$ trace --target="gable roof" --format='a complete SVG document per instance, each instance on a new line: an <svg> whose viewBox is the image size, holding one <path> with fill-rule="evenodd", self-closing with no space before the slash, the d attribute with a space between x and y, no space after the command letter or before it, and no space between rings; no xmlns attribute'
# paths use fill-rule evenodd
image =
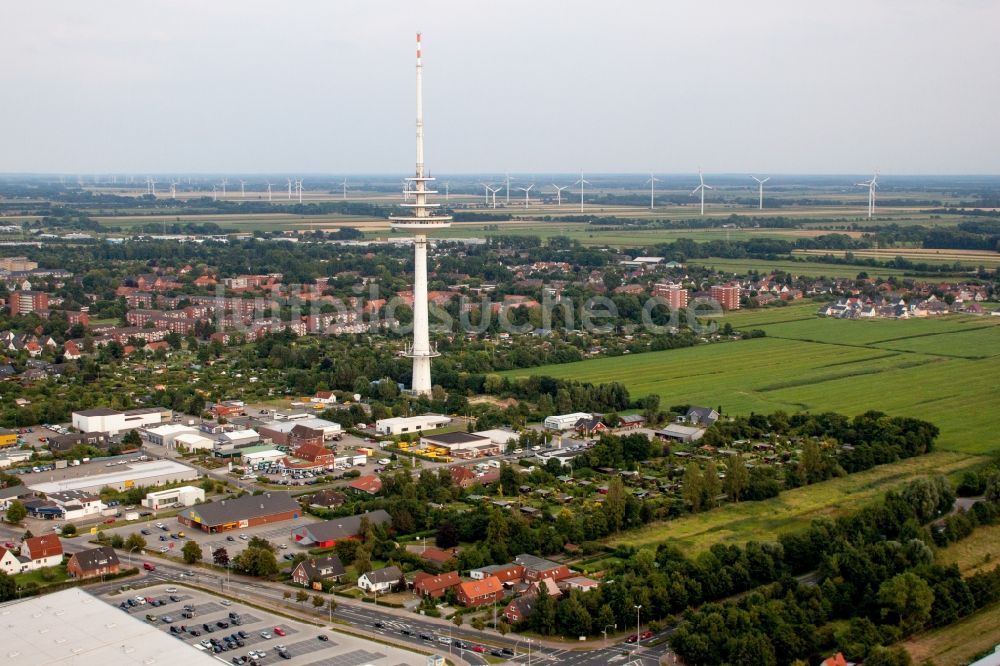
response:
<svg viewBox="0 0 1000 666"><path fill-rule="evenodd" d="M465 581L458 586L460 591L467 599L474 599L480 597L502 593L503 586L499 579L495 576L490 576L480 580Z"/></svg>
<svg viewBox="0 0 1000 666"><path fill-rule="evenodd" d="M504 610L504 614L509 616L516 615L521 620L525 619L530 616L534 609L534 604L537 599L537 595L532 593L522 595L513 599Z"/></svg>
<svg viewBox="0 0 1000 666"><path fill-rule="evenodd" d="M422 571L417 573L414 579L414 590L427 594L443 591L461 584L461 580L457 571L453 571L437 575L430 574Z"/></svg>
<svg viewBox="0 0 1000 666"><path fill-rule="evenodd" d="M35 560L57 555L62 555L64 551L60 540L56 534L47 534L46 535L31 537L23 542L26 549L25 554L30 554L31 559Z"/></svg>
<svg viewBox="0 0 1000 666"><path fill-rule="evenodd" d="M307 580L331 578L345 575L346 571L339 557L335 555L327 557L311 559L300 562L296 568L297 572L302 574Z"/></svg>
<svg viewBox="0 0 1000 666"><path fill-rule="evenodd" d="M399 581L402 577L402 573L398 566L393 565L368 572L364 575L368 581L374 584L383 583L393 583Z"/></svg>
<svg viewBox="0 0 1000 666"><path fill-rule="evenodd" d="M298 504L288 492L268 492L260 495L247 495L237 498L205 503L182 510L178 515L194 522L206 525L219 525L224 523L270 515L301 510Z"/></svg>
<svg viewBox="0 0 1000 666"><path fill-rule="evenodd" d="M72 555L82 571L91 571L106 567L118 566L120 563L115 550L109 546L102 546L78 552Z"/></svg>
<svg viewBox="0 0 1000 666"><path fill-rule="evenodd" d="M526 570L535 571L545 571L555 569L562 566L555 562L529 554L521 554L515 557L514 563L523 566Z"/></svg>
<svg viewBox="0 0 1000 666"><path fill-rule="evenodd" d="M381 509L362 514L333 519L319 523L314 523L297 528L292 532L306 535L319 542L353 537L360 534L362 521L366 518L373 525L387 524L391 522L391 517L385 510Z"/></svg>
<svg viewBox="0 0 1000 666"><path fill-rule="evenodd" d="M379 477L372 475L358 477L347 486L352 489L371 494L376 494L382 490L382 483Z"/></svg>
<svg viewBox="0 0 1000 666"><path fill-rule="evenodd" d="M695 406L690 406L686 414L686 419L690 421L702 423L714 423L719 417L718 412L712 408Z"/></svg>

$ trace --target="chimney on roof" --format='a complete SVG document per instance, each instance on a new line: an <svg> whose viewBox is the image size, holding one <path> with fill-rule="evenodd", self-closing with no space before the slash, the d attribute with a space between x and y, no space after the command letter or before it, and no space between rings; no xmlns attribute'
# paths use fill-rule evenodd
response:
<svg viewBox="0 0 1000 666"><path fill-rule="evenodd" d="M263 511L264 507L264 504L262 503L261 502L260 507Z"/></svg>

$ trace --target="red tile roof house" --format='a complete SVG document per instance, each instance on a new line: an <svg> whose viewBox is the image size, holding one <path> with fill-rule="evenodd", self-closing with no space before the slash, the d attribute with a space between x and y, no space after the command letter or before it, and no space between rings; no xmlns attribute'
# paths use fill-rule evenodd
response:
<svg viewBox="0 0 1000 666"><path fill-rule="evenodd" d="M294 456L317 465L334 465L335 453L319 444L311 443L299 445L294 451Z"/></svg>
<svg viewBox="0 0 1000 666"><path fill-rule="evenodd" d="M416 574L413 584L413 590L415 594L430 597L436 599L441 598L448 590L456 587L462 583L457 571L453 571L438 575L434 575L421 571Z"/></svg>
<svg viewBox="0 0 1000 666"><path fill-rule="evenodd" d="M495 576L490 576L481 580L475 580L464 582L458 585L456 592L456 598L462 604L469 607L477 607L493 603L502 599L504 595L503 583Z"/></svg>
<svg viewBox="0 0 1000 666"><path fill-rule="evenodd" d="M29 569L35 569L61 564L64 552L60 539L54 534L28 538L23 542L21 550L22 555L30 560Z"/></svg>
<svg viewBox="0 0 1000 666"><path fill-rule="evenodd" d="M376 495L382 490L382 483L379 477L372 475L360 477L351 482L347 487L353 490L371 495Z"/></svg>

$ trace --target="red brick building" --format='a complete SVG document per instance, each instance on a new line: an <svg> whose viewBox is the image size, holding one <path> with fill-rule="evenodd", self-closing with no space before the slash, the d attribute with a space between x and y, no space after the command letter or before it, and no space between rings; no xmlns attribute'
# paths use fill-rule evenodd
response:
<svg viewBox="0 0 1000 666"><path fill-rule="evenodd" d="M297 519L301 513L300 505L286 492L268 492L260 495L246 495L237 498L204 503L184 509L178 514L177 519L181 524L210 533L217 533L235 529L241 529L288 520Z"/></svg>
<svg viewBox="0 0 1000 666"><path fill-rule="evenodd" d="M9 299L11 315L16 315L48 310L49 297L47 293L35 291L12 291Z"/></svg>
<svg viewBox="0 0 1000 666"><path fill-rule="evenodd" d="M428 596L435 599L440 598L450 589L457 587L462 583L457 571L453 571L438 575L434 575L424 572L418 572L415 577L413 587L414 593L423 596Z"/></svg>
<svg viewBox="0 0 1000 666"><path fill-rule="evenodd" d="M740 287L736 285L713 285L711 288L711 298L719 303L724 310L738 310L740 307Z"/></svg>
<svg viewBox="0 0 1000 666"><path fill-rule="evenodd" d="M689 292L679 284L667 283L655 283L651 294L655 297L659 297L664 299L672 309L682 309L688 306Z"/></svg>
<svg viewBox="0 0 1000 666"><path fill-rule="evenodd" d="M327 449L320 443L310 442L298 446L294 451L294 456L301 459L306 460L316 465L334 465L335 454L332 450ZM320 436L320 442L322 441L322 436Z"/></svg>
<svg viewBox="0 0 1000 666"><path fill-rule="evenodd" d="M477 607L493 603L502 599L504 594L503 585L495 575L483 579L464 582L458 585L456 589L456 598L462 604L469 607Z"/></svg>
<svg viewBox="0 0 1000 666"><path fill-rule="evenodd" d="M108 546L103 546L74 553L70 558L67 564L67 573L75 578L84 578L115 574L120 571L120 562L114 549Z"/></svg>

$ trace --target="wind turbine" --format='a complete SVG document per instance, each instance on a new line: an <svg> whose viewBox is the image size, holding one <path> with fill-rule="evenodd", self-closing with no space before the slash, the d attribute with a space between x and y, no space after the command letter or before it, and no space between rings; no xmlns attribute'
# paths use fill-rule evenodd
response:
<svg viewBox="0 0 1000 666"><path fill-rule="evenodd" d="M445 200L448 201L449 199L449 188L450 182L446 181L444 184L445 188Z"/></svg>
<svg viewBox="0 0 1000 666"><path fill-rule="evenodd" d="M506 198L505 200L506 204L510 204L510 185L511 179L509 173L505 173L506 193Z"/></svg>
<svg viewBox="0 0 1000 666"><path fill-rule="evenodd" d="M404 202L408 201L410 196L409 181L404 178L402 182L403 184L403 188Z"/></svg>
<svg viewBox="0 0 1000 666"><path fill-rule="evenodd" d="M485 205L489 205L491 186L485 183L481 183L481 184L485 189L486 191L484 197L485 195Z"/></svg>
<svg viewBox="0 0 1000 666"><path fill-rule="evenodd" d="M655 206L655 182L659 182L659 179L655 178L654 174L650 171L650 178L646 181L650 186L650 209L653 210Z"/></svg>
<svg viewBox="0 0 1000 666"><path fill-rule="evenodd" d="M296 181L296 185L298 196L298 203L302 204L303 192L303 182L301 178Z"/></svg>
<svg viewBox="0 0 1000 666"><path fill-rule="evenodd" d="M155 179L151 178L149 180L150 193L155 197L156 193L155 187L156 183Z"/></svg>
<svg viewBox="0 0 1000 666"><path fill-rule="evenodd" d="M347 199L347 184L346 177L342 182L342 199L345 200Z"/></svg>
<svg viewBox="0 0 1000 666"><path fill-rule="evenodd" d="M771 177L766 177L763 179L758 179L755 175L750 177L757 182L759 186L759 210L763 210L763 184L768 181Z"/></svg>
<svg viewBox="0 0 1000 666"><path fill-rule="evenodd" d="M527 187L520 187L516 188L525 192L525 208L528 208L529 198L529 194L530 190L535 186L532 184Z"/></svg>
<svg viewBox="0 0 1000 666"><path fill-rule="evenodd" d="M496 207L496 193L502 188L499 186L493 188L488 185L486 186L490 193L492 197L492 208L495 209Z"/></svg>
<svg viewBox="0 0 1000 666"><path fill-rule="evenodd" d="M873 174L873 178L869 181L865 181L857 184L858 186L867 187L869 188L868 212L867 216L869 220L873 217L875 208L875 190L877 186L877 172Z"/></svg>
<svg viewBox="0 0 1000 666"><path fill-rule="evenodd" d="M292 195L292 181L291 179L287 179L287 199L291 201Z"/></svg>
<svg viewBox="0 0 1000 666"><path fill-rule="evenodd" d="M584 209L584 185L591 183L583 178L583 172L581 169L580 175L580 179L573 184L579 184L581 188L580 193L580 212L582 213Z"/></svg>
<svg viewBox="0 0 1000 666"><path fill-rule="evenodd" d="M266 182L267 186L268 200L270 203L272 200L272 183L270 182Z"/></svg>
<svg viewBox="0 0 1000 666"><path fill-rule="evenodd" d="M173 180L172 179L170 188L171 196L172 199L176 199L176 186L178 182L178 181Z"/></svg>
<svg viewBox="0 0 1000 666"><path fill-rule="evenodd" d="M704 183L703 174L700 167L698 172L700 184L693 190L691 194L694 195L700 191L701 195L701 216L704 216L704 209L705 203L704 198L706 189L714 189L714 188Z"/></svg>
<svg viewBox="0 0 1000 666"><path fill-rule="evenodd" d="M212 193L213 201L217 201L217 186L213 184L212 189Z"/></svg>
<svg viewBox="0 0 1000 666"><path fill-rule="evenodd" d="M224 199L226 195L226 187L228 183L228 180L224 178L221 182L222 192L222 198Z"/></svg>
<svg viewBox="0 0 1000 666"><path fill-rule="evenodd" d="M245 198L245 185L246 181L242 180L239 180L241 188L241 198Z"/></svg>
<svg viewBox="0 0 1000 666"><path fill-rule="evenodd" d="M557 198L557 206L561 206L561 194L562 190L568 189L570 186L562 186L562 187L552 184L552 187L556 190Z"/></svg>

